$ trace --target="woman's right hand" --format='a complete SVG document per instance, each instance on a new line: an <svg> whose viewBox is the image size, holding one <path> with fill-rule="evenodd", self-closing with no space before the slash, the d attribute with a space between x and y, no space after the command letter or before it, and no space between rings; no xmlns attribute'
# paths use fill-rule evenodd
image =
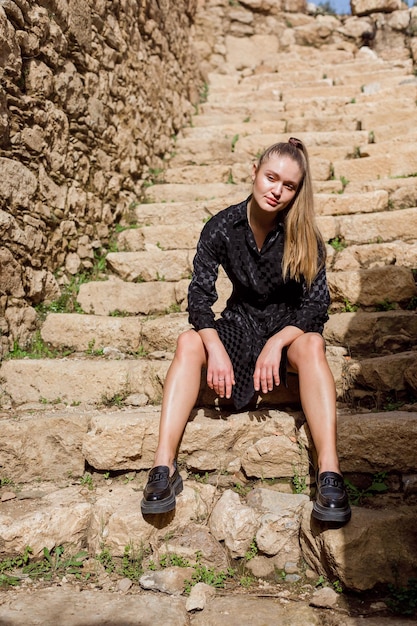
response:
<svg viewBox="0 0 417 626"><path fill-rule="evenodd" d="M213 389L221 398L225 397L229 399L232 393L232 388L235 383L233 367L229 356L225 348L218 335L216 330L212 329L204 329L199 331L207 352L207 383L210 389Z"/></svg>

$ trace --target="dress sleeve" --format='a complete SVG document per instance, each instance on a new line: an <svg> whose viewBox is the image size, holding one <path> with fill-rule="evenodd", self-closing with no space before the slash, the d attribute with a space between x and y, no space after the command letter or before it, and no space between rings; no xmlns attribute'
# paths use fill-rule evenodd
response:
<svg viewBox="0 0 417 626"><path fill-rule="evenodd" d="M329 319L327 311L330 304L330 297L327 283L325 267L322 267L316 276L310 288L305 284L303 286L303 294L300 305L295 312L295 317L292 324L300 328L305 332L318 332L322 334L325 322Z"/></svg>
<svg viewBox="0 0 417 626"><path fill-rule="evenodd" d="M218 298L216 287L216 282L218 274L218 268L220 263L218 251L216 250L218 243L218 233L212 223L213 217L204 227L197 245L197 249L193 264L193 274L188 293L188 304L189 322L196 330L200 330L204 328L215 328L214 322L215 316L211 308Z"/></svg>

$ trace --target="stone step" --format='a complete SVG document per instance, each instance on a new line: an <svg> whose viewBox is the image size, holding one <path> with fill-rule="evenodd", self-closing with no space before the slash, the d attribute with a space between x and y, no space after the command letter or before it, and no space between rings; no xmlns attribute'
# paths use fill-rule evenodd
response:
<svg viewBox="0 0 417 626"><path fill-rule="evenodd" d="M327 273L328 284L332 303L331 308L335 310L344 304L356 305L362 307L382 307L385 303L389 306L399 304L406 307L417 297L417 288L412 271L406 268L398 266L383 266L360 270L341 271L335 272L331 271Z"/></svg>
<svg viewBox="0 0 417 626"><path fill-rule="evenodd" d="M286 85L310 85L326 83L330 86L352 86L360 88L370 83L395 84L413 76L412 63L402 67L392 67L387 63L363 61L356 63L349 63L314 66L313 68L293 70L293 65L285 68L285 54L280 58L282 62L280 69L276 72L255 74L239 79L235 77L233 83L228 87L224 75L209 74L209 88L213 87L217 93L229 91L232 86L234 92L242 88L257 90L274 86L278 83Z"/></svg>
<svg viewBox="0 0 417 626"><path fill-rule="evenodd" d="M197 185L176 183L164 184L156 184L146 189L145 196L146 200L152 203L168 203L195 200L193 201L209 200L215 198L223 199L224 202L234 203L237 194L246 197L247 193L247 187L240 185L237 186L232 184L217 182L212 183L208 182Z"/></svg>
<svg viewBox="0 0 417 626"><path fill-rule="evenodd" d="M298 117L289 116L287 112L283 111L279 114L275 111L270 112L266 111L261 112L255 111L244 120L236 119L236 114L225 112L219 112L216 114L194 115L192 125L193 129L202 128L212 128L223 126L229 129L228 132L235 134L247 132L253 132L253 129L260 130L269 134L276 131L280 133L294 133L298 132L353 131L358 130L358 124L359 120L357 115L328 115L325 119L318 115ZM182 131L185 135L186 128Z"/></svg>
<svg viewBox="0 0 417 626"><path fill-rule="evenodd" d="M91 355L97 345L92 338L86 355L75 355L59 359L15 359L4 361L1 366L1 408L25 405L29 403L74 406L83 405L98 406L152 404L160 402L163 384L172 355L164 350L151 352L148 357L140 356L135 358L112 346L103 351L108 357ZM353 395L356 389L368 389L367 395L376 402L393 392L407 392L407 380L413 378L412 370L416 360L416 353L412 351L362 360L346 361L344 349L329 350L328 361L335 381L338 399L344 400L348 394ZM296 377L289 377L289 388L280 387L265 395L259 394L255 402L257 406L272 405L283 405L299 401ZM198 406L216 404L216 397L202 380ZM172 337L166 336L161 339L161 347L172 341ZM139 350L138 355L144 354L145 339ZM231 406L230 401L221 401L225 407Z"/></svg>
<svg viewBox="0 0 417 626"><path fill-rule="evenodd" d="M335 313L331 315L325 325L324 332L325 339L328 344L338 346L343 346L354 359L360 356L372 357L381 355L412 351L417 344L417 315L415 311L389 310L391 311L371 312L364 313L356 312Z"/></svg>
<svg viewBox="0 0 417 626"><path fill-rule="evenodd" d="M220 210L225 207L224 199L222 198L195 201L189 198L183 202L172 202L168 203L160 202L155 203L151 202L139 203L133 208L132 212L131 223L133 222L133 227L171 225L184 224L185 222L189 228L193 224L201 224L215 214Z"/></svg>
<svg viewBox="0 0 417 626"><path fill-rule="evenodd" d="M380 256L382 260L383 249L387 252L388 263L392 263L392 254L397 251L400 257L408 256L406 249L416 241L417 211L415 207L392 210L386 210L390 205L389 195L384 189L357 194L315 194L317 222L326 241L338 238L347 249L338 254L347 255L362 251L364 254L368 248L357 248L350 250L353 245L369 245L375 243L381 244ZM190 261L185 252L194 249L207 217L203 218L206 213L202 208L199 220L189 224L185 221L184 228L179 228L171 224L150 226L125 230L118 236L118 246L123 251L130 251L130 257L134 251L143 251L143 263L146 263L145 250L149 251L149 259L155 259L155 267L161 277L162 272L158 266L164 262L164 257L171 258L166 252L177 250L184 272L188 271ZM124 252L108 254L109 264L120 255L129 258L128 254ZM389 247L382 247L383 243L391 243ZM149 274L149 270L145 269L144 273ZM333 250L332 259L336 256ZM375 250L371 255L375 257Z"/></svg>
<svg viewBox="0 0 417 626"><path fill-rule="evenodd" d="M226 568L229 558L243 558L255 536L258 549L274 559L274 566L283 569L287 561L298 562L303 559L318 572L329 575L323 564L315 562L320 554L332 554L332 572L345 587L361 590L371 588L379 583L398 582L398 573L392 571L392 562L401 563L401 574L406 582L416 564L412 543L416 507L407 498L407 485L417 469L412 434L417 432L417 414L404 412L347 414L339 416L338 427L342 469L345 475L381 472L387 473L386 483L396 484L395 507L352 507L352 521L342 530L323 527L311 518L310 488L303 494L288 493L288 485L268 485L268 477L285 479L303 478L309 487L310 438L298 415L271 410L262 413L230 415L220 421L215 412L196 411L186 429L179 456L185 490L178 496L176 512L156 526L138 513L146 476L142 470L150 467L157 438L159 407L125 411L111 411L92 414L58 411L16 416L14 420L6 420L0 436L0 444L7 456L15 480L29 483L2 504L0 515L1 552L5 555L21 554L26 545L31 545L33 557L41 557L45 546L50 550L58 545L75 550L86 549L91 556L98 555L105 547L113 557L122 557L127 545L134 549L151 545L156 554L166 551L192 558L201 550L206 566ZM89 486L81 484L87 462L92 470L97 465L107 472L131 468L129 477L106 478L92 471ZM346 544L355 556L359 553L374 561L378 554L378 568L367 568L366 577L361 567L346 562ZM239 469L258 482L249 483L246 498L231 490L246 481ZM211 467L216 473L205 480L195 480L187 471L210 472ZM20 455L12 447L18 436ZM239 524L230 524L231 520L240 520Z"/></svg>
<svg viewBox="0 0 417 626"><path fill-rule="evenodd" d="M404 102L407 109L407 103L411 103L415 97L415 85L410 83L405 83L397 86L395 91L383 90L376 90L374 94L368 93L356 92L349 97L333 96L321 97L317 96L310 98L293 97L292 99L288 98L283 99L282 102L286 111L290 111L296 118L305 115L309 116L319 112L336 115L342 110L348 115L355 114L359 116L365 113L372 111L374 107L382 108L381 103L387 103L387 115L384 119L389 120L389 115L390 110L394 116L392 119L397 119L398 113L398 97L405 101ZM231 103L230 110L234 110L234 107ZM251 113L247 110L247 116Z"/></svg>
<svg viewBox="0 0 417 626"><path fill-rule="evenodd" d="M362 158L356 158L348 160L337 160L333 161L334 175L337 179L342 176L348 180L362 181L371 180L380 177L405 177L415 176L417 172L417 157L415 149L412 145L405 144L392 145L382 144L378 144L377 154L375 154L374 146L369 144L366 151L373 152L372 156L365 156ZM383 148L386 147L387 151L384 153Z"/></svg>
<svg viewBox="0 0 417 626"><path fill-rule="evenodd" d="M112 277L107 281L85 283L80 286L77 302L85 313L100 315L145 315L162 314L185 310L189 278L180 279L176 282L170 282L160 273L161 280L136 283L128 282ZM359 269L327 272L333 310L349 304L364 307L379 307L387 303L391 306L397 304L408 307L417 295L415 282L412 269L395 265L386 265ZM231 283L221 271L216 285L219 298L212 308L217 314L222 311L231 292ZM140 253L119 253L123 257L140 255L142 258L163 259L163 255L157 254ZM190 271L185 265L183 269L176 267L179 275ZM164 271L165 264L161 264L158 268L152 268L157 273ZM125 271L131 275L140 270L128 267Z"/></svg>
<svg viewBox="0 0 417 626"><path fill-rule="evenodd" d="M103 315L94 315L49 313L42 325L41 330L42 338L51 348L61 350L66 348L78 352L95 353L117 351L126 354L147 354L155 351L162 352L174 352L178 335L183 331L190 328L187 313L174 313L157 317L130 316L126 317L111 317Z"/></svg>
<svg viewBox="0 0 417 626"><path fill-rule="evenodd" d="M67 349L79 352L111 354L118 351L124 354L148 354L151 358L153 352L174 352L178 335L182 332L189 329L188 314L184 312L151 318L135 317L110 317L99 315L67 314L50 313L42 324L41 333L42 339L53 349L62 350ZM376 356L412 350L417 342L417 316L415 311L389 310L377 312L348 312L331 314L324 328L324 336L328 345L344 347L351 357Z"/></svg>
<svg viewBox="0 0 417 626"><path fill-rule="evenodd" d="M106 262L109 269L117 276L126 281L139 283L155 281L164 282L175 282L191 278L192 266L192 261L195 253L194 249L185 250L183 249L163 250L155 244L144 251L140 251L109 253L106 257Z"/></svg>
<svg viewBox="0 0 417 626"><path fill-rule="evenodd" d="M22 411L11 418L2 419L0 445L8 474L16 482L34 482L40 479L65 481L68 476L75 478L84 475L86 464L94 470L115 472L149 470L152 466L158 435L160 407L156 406L98 409L94 410L80 407L66 407L62 405L51 410L32 407L28 412ZM271 408L254 411L252 416L246 412L230 413L220 420L218 410L201 408L194 410L186 427L179 451L179 464L195 472L227 472L234 474L243 469L247 477L263 479L292 479L296 467L301 475L309 474L311 439L307 425L301 413L293 410L289 412ZM338 416L338 441L342 471L347 474L385 472L407 475L416 473L415 436L417 432L417 412L397 411L348 413L342 411Z"/></svg>
<svg viewBox="0 0 417 626"><path fill-rule="evenodd" d="M233 126L195 127L185 129L183 133L183 137L189 140L209 142L211 146L228 138L231 146L234 138L237 142L233 144L233 152L238 146L238 141L242 138L250 137L252 141L260 145L271 145L276 142L288 140L288 132L283 128L279 127L280 123L278 121L275 129L261 129L255 124L241 124ZM306 131L301 138L310 149L314 147L342 147L344 148L368 143L369 133L366 131L357 130L347 131L336 130L332 131L327 130L323 131ZM182 136L177 143L178 147L182 149ZM284 127L283 122L280 127Z"/></svg>
<svg viewBox="0 0 417 626"><path fill-rule="evenodd" d="M199 236L204 225L208 218L206 212L203 208L199 219L191 222L183 221L179 221L180 226L170 223L140 227L128 228L117 235L117 246L120 251L128 251L132 252L150 249L156 247L160 250L176 250L181 251L195 249ZM188 203L184 203L178 207L180 213L180 206L185 211ZM176 222L176 215L171 217ZM193 208L189 202L191 211Z"/></svg>
<svg viewBox="0 0 417 626"><path fill-rule="evenodd" d="M151 315L178 311L182 306L185 310L185 303L189 281L185 279L179 282L157 281L138 283L125 282L111 275L108 281L92 282L81 284L77 301L85 313L99 315L123 315L127 314L134 315Z"/></svg>
<svg viewBox="0 0 417 626"><path fill-rule="evenodd" d="M319 215L317 219L318 225L325 240L328 241L337 237L343 240L348 245L354 244L379 243L400 240L404 242L415 242L417 230L417 208L413 207L405 209L367 213L357 213L350 215Z"/></svg>
<svg viewBox="0 0 417 626"><path fill-rule="evenodd" d="M415 268L415 261L417 254L417 242L405 242L400 240L396 240L388 243L383 242L371 244L351 245L338 251L331 245L326 246L328 255L327 262L327 267L332 271L347 271L394 265L403 267L413 271ZM334 244L338 246L338 240Z"/></svg>

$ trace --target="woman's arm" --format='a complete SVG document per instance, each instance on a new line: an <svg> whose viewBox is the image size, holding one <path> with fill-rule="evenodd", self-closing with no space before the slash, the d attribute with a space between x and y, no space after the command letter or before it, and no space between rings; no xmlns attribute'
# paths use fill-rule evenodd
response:
<svg viewBox="0 0 417 626"><path fill-rule="evenodd" d="M229 356L215 329L211 328L206 328L199 331L200 336L204 344L207 354L207 384L212 389L221 397L231 398L232 388L235 383L233 367Z"/></svg>
<svg viewBox="0 0 417 626"><path fill-rule="evenodd" d="M255 367L253 378L255 391L261 390L265 393L273 390L274 382L277 387L280 383L279 371L282 353L283 348L290 345L294 340L305 332L296 326L287 326L268 339L257 360Z"/></svg>

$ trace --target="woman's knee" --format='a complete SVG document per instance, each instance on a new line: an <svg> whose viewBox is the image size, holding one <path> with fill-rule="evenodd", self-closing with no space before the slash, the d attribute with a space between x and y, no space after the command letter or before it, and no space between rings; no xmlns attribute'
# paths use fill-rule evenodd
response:
<svg viewBox="0 0 417 626"><path fill-rule="evenodd" d="M200 358L203 364L205 360L205 352L204 345L200 336L195 330L192 329L182 332L177 339L176 357L181 358Z"/></svg>
<svg viewBox="0 0 417 626"><path fill-rule="evenodd" d="M325 343L321 334L314 332L307 332L296 339L288 348L288 358L291 364L298 368L301 359L306 363L308 361L325 358Z"/></svg>

